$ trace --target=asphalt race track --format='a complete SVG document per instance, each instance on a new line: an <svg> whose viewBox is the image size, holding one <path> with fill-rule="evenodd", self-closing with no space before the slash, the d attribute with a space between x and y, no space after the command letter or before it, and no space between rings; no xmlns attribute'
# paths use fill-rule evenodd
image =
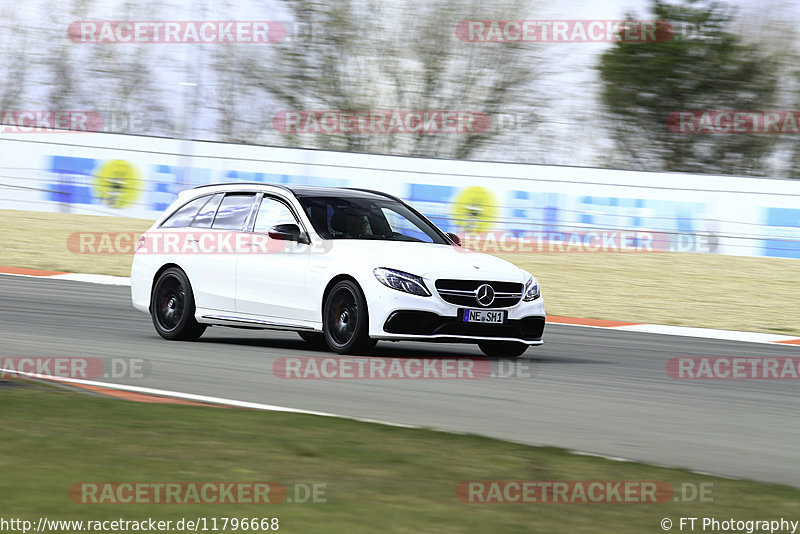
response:
<svg viewBox="0 0 800 534"><path fill-rule="evenodd" d="M800 487L800 380L758 380L683 381L671 379L664 370L668 359L679 356L800 356L800 347L734 342L566 326L547 326L544 346L531 348L519 363L520 376L474 380L285 380L273 375L273 361L283 356L317 355L296 334L213 327L196 343L167 342L157 336L148 317L130 308L129 288L53 280L0 276L0 357L50 357L145 358L149 364L144 378L115 380L127 384L326 412L390 422L472 433L531 444L541 444L730 476L783 483ZM476 346L463 345L381 342L373 355L412 358L464 355L481 356Z"/></svg>

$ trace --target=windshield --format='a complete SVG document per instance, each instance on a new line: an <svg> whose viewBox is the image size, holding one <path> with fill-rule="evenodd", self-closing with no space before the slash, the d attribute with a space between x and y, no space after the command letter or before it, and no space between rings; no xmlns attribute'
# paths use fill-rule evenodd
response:
<svg viewBox="0 0 800 534"><path fill-rule="evenodd" d="M299 198L300 203L318 234L325 239L358 239L421 242L443 244L450 244L438 229L415 213L402 203L391 199L386 199L351 197L317 196Z"/></svg>

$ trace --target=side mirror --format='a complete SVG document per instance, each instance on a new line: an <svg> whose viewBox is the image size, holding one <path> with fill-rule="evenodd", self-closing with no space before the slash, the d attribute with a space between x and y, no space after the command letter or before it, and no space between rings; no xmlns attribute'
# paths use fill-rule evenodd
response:
<svg viewBox="0 0 800 534"><path fill-rule="evenodd" d="M282 224L271 227L268 233L269 238L277 240L292 241L304 244L310 244L309 239L303 235L297 224Z"/></svg>
<svg viewBox="0 0 800 534"><path fill-rule="evenodd" d="M456 246L462 246L462 243L460 238L457 234L453 233L447 233L447 235Z"/></svg>

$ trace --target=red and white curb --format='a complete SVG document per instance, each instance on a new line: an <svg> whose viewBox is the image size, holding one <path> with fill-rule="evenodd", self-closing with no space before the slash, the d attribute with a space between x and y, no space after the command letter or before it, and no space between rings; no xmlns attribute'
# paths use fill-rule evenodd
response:
<svg viewBox="0 0 800 534"><path fill-rule="evenodd" d="M794 336L764 333L663 325L596 319L579 318L556 316L547 316L547 324L576 326L668 335L756 343L765 343L800 346L800 338ZM31 269L0 267L0 275L4 275L66 280L107 285L130 286L130 278L114 276L91 274L71 273Z"/></svg>
<svg viewBox="0 0 800 534"><path fill-rule="evenodd" d="M65 272L34 269L20 268L0 267L0 275L40 278L75 281L107 285L130 286L130 278L126 277L93 274L71 273Z"/></svg>

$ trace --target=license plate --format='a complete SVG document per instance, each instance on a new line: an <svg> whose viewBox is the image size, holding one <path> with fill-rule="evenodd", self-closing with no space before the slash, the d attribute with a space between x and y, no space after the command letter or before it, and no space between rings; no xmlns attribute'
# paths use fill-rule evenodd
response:
<svg viewBox="0 0 800 534"><path fill-rule="evenodd" d="M482 323L501 324L505 323L505 311L473 310L475 309L461 309L461 315L462 321L468 323Z"/></svg>

